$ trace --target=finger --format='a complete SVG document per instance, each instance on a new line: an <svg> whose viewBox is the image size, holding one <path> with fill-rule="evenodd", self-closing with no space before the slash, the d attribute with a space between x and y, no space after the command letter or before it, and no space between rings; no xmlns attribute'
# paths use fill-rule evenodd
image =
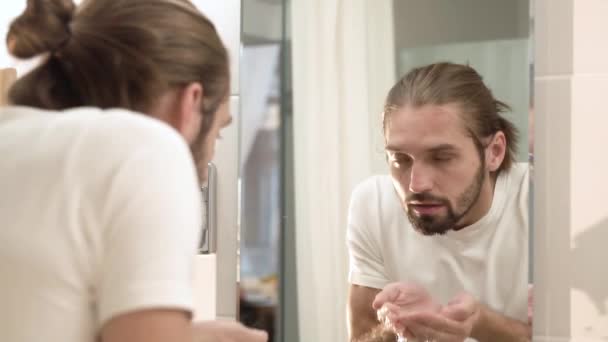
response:
<svg viewBox="0 0 608 342"><path fill-rule="evenodd" d="M418 341L453 341L456 337L452 335L441 331L434 330L424 325L415 323L412 322L409 328L407 328L411 330L412 337L409 339L414 339Z"/></svg>
<svg viewBox="0 0 608 342"><path fill-rule="evenodd" d="M407 339L409 340L413 340L417 338L416 337L412 331L411 332L410 328L406 327L407 328L404 328L401 334Z"/></svg>
<svg viewBox="0 0 608 342"><path fill-rule="evenodd" d="M392 318L396 317L399 312L399 307L393 304L389 303L385 303L382 308L378 312L378 320L383 327L388 330L392 331L397 334L401 332L404 329L402 324Z"/></svg>
<svg viewBox="0 0 608 342"><path fill-rule="evenodd" d="M475 301L471 296L466 294L463 294L456 297L451 301L442 309L442 313L449 318L455 320L459 321L463 321L467 319L474 314L476 306Z"/></svg>
<svg viewBox="0 0 608 342"><path fill-rule="evenodd" d="M468 319L471 315L471 314L468 310L460 308L461 307L444 307L441 311L440 310L441 314L448 318L453 320L462 322Z"/></svg>
<svg viewBox="0 0 608 342"><path fill-rule="evenodd" d="M394 304L390 302L388 302L383 305L383 308L386 308L387 312L390 313L397 313L401 311L401 307L398 305Z"/></svg>
<svg viewBox="0 0 608 342"><path fill-rule="evenodd" d="M235 341L243 342L267 342L268 340L268 335L266 331L256 329L244 328L243 328L237 340L236 338Z"/></svg>
<svg viewBox="0 0 608 342"><path fill-rule="evenodd" d="M392 332L398 335L402 333L405 329L404 325L399 322L397 318L400 311L401 311L400 307L391 303L385 303L379 311L378 309L378 320L383 328Z"/></svg>
<svg viewBox="0 0 608 342"><path fill-rule="evenodd" d="M454 307L463 306L471 306L475 303L475 299L470 295L467 293L461 293L453 298L448 304L447 306L456 306Z"/></svg>
<svg viewBox="0 0 608 342"><path fill-rule="evenodd" d="M402 318L403 322L401 323L409 327L414 324L425 326L433 330L440 331L450 334L459 336L467 334L466 328L462 322L456 321L448 318L443 315L429 312L422 312L418 313L410 314Z"/></svg>
<svg viewBox="0 0 608 342"><path fill-rule="evenodd" d="M392 302L396 300L399 294L398 283L394 283L386 286L381 292L377 294L372 304L373 309L376 310L380 309L384 304L388 302Z"/></svg>
<svg viewBox="0 0 608 342"><path fill-rule="evenodd" d="M389 302L387 302L378 310L377 311L377 315L378 321L384 324L389 319L389 315L394 315L400 311L400 307L396 305Z"/></svg>

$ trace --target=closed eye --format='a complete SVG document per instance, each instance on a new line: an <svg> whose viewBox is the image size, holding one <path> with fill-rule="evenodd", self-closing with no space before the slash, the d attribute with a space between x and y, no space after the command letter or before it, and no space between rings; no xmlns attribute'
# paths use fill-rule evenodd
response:
<svg viewBox="0 0 608 342"><path fill-rule="evenodd" d="M447 154L443 153L441 154L437 154L432 156L432 161L436 163L445 163L453 160L456 157L452 154Z"/></svg>
<svg viewBox="0 0 608 342"><path fill-rule="evenodd" d="M397 166L404 166L410 164L412 160L411 157L401 153L395 153L390 156L390 161Z"/></svg>

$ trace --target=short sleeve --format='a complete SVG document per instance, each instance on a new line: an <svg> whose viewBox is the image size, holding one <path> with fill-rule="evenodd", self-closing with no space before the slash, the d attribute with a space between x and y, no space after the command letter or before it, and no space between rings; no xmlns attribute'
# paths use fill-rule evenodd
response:
<svg viewBox="0 0 608 342"><path fill-rule="evenodd" d="M145 134L138 138L142 141L137 148L131 148L113 174L102 208L103 245L97 283L98 329L116 315L139 310L164 308L183 310L190 313L193 308L192 277L192 264L201 233L201 195L194 165L188 146L177 133L163 127L159 133Z"/></svg>
<svg viewBox="0 0 608 342"><path fill-rule="evenodd" d="M374 182L368 180L357 187L352 193L350 202L347 227L347 244L349 255L349 282L352 284L381 289L389 282L386 273L381 252L375 230L374 223L379 222L377 209L377 194L374 193Z"/></svg>

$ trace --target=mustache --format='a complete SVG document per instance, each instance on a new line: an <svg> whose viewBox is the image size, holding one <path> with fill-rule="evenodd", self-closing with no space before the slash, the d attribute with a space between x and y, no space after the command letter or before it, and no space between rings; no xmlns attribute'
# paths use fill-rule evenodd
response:
<svg viewBox="0 0 608 342"><path fill-rule="evenodd" d="M444 205L449 203L450 202L446 199L441 197L435 196L429 193L416 193L406 198L406 203L410 204L412 202L429 203L444 204Z"/></svg>

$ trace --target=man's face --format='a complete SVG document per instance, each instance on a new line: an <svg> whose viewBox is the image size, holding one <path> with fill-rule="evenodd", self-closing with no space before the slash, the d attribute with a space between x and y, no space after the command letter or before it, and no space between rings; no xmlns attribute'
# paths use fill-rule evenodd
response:
<svg viewBox="0 0 608 342"><path fill-rule="evenodd" d="M416 230L426 235L442 234L453 229L457 229L478 219L469 217L477 203L487 175L484 161L472 137L468 134L463 121L460 106L454 103L443 105L427 105L416 108L406 106L391 114L385 133L387 155L394 186L410 221Z"/></svg>

